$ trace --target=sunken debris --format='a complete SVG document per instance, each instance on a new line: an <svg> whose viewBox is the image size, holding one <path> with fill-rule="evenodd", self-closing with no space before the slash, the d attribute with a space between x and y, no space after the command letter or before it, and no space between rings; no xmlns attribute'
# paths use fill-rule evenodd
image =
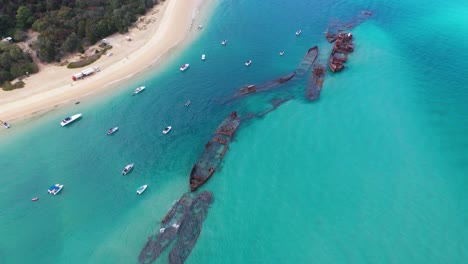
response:
<svg viewBox="0 0 468 264"><path fill-rule="evenodd" d="M169 255L169 263L183 263L189 255L194 246L201 231L202 225L207 215L209 207L213 201L213 194L208 191L204 191L195 196L190 193L184 194L173 206L169 212L162 221L159 231L155 234L149 237L146 244L138 257L139 263L144 264L152 263L160 256L163 251L176 241Z"/></svg>
<svg viewBox="0 0 468 264"><path fill-rule="evenodd" d="M313 71L306 85L305 94L305 96L308 100L312 101L318 99L319 96L321 91L326 71L325 67L323 65L319 64L315 64L314 67Z"/></svg>
<svg viewBox="0 0 468 264"><path fill-rule="evenodd" d="M190 174L190 189L193 191L203 184L212 176L215 171L220 169L221 162L234 136L234 135L240 124L241 120L237 114L237 112L232 112L227 118L223 120L216 130L211 140L205 145L205 149L198 161L194 165Z"/></svg>
<svg viewBox="0 0 468 264"><path fill-rule="evenodd" d="M333 73L334 72L340 71L344 68L344 64L346 61L350 52L354 51L354 46L352 42L353 41L353 37L352 33L339 33L333 49L330 56L329 61L329 66Z"/></svg>
<svg viewBox="0 0 468 264"><path fill-rule="evenodd" d="M325 32L325 37L327 41L331 43L335 41L338 37L338 33L346 31L350 31L351 29L356 27L367 20L371 15L372 17L372 12L367 10L365 10L360 12L360 13L353 17L348 21L344 22L339 21L338 19L334 19L330 21L326 31Z"/></svg>

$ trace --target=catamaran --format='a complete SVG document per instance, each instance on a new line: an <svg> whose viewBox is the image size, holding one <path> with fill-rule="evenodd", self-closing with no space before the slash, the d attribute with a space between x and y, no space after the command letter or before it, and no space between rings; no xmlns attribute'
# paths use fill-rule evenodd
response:
<svg viewBox="0 0 468 264"><path fill-rule="evenodd" d="M48 192L51 194L55 195L61 191L64 186L63 184L56 184L49 187Z"/></svg>
<svg viewBox="0 0 468 264"><path fill-rule="evenodd" d="M123 175L127 175L127 173L129 173L132 169L134 167L134 163L126 165L122 172Z"/></svg>
<svg viewBox="0 0 468 264"><path fill-rule="evenodd" d="M60 124L62 125L60 126L65 126L71 123L81 117L83 115L80 113L78 114L76 114L70 117L65 118Z"/></svg>

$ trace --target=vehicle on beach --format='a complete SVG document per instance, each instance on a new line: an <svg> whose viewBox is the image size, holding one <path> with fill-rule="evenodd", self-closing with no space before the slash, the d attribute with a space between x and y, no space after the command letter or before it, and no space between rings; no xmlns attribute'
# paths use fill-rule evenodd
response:
<svg viewBox="0 0 468 264"><path fill-rule="evenodd" d="M227 40L223 40L221 43L222 45L226 45L227 44Z"/></svg>
<svg viewBox="0 0 468 264"><path fill-rule="evenodd" d="M205 61L204 60L206 59L206 55L204 54L201 55L201 60Z"/></svg>
<svg viewBox="0 0 468 264"><path fill-rule="evenodd" d="M110 128L107 132L107 135L110 135L116 132L119 128L117 127L112 127L114 128Z"/></svg>
<svg viewBox="0 0 468 264"><path fill-rule="evenodd" d="M134 167L134 163L126 165L122 172L123 175L127 175L127 173L129 173L132 169Z"/></svg>
<svg viewBox="0 0 468 264"><path fill-rule="evenodd" d="M285 52L284 51L280 51L279 54L281 56L283 56Z"/></svg>
<svg viewBox="0 0 468 264"><path fill-rule="evenodd" d="M302 31L300 30L301 29L297 30L295 34L297 35L295 36L299 36L300 35Z"/></svg>
<svg viewBox="0 0 468 264"><path fill-rule="evenodd" d="M133 96L139 93L145 89L145 86L141 86L141 87L136 88L132 95Z"/></svg>
<svg viewBox="0 0 468 264"><path fill-rule="evenodd" d="M140 195L147 189L148 185L143 185L139 187L138 187L136 192L137 192L138 195Z"/></svg>
<svg viewBox="0 0 468 264"><path fill-rule="evenodd" d="M188 64L182 64L180 67L180 71L182 71L182 72L186 70L190 65Z"/></svg>
<svg viewBox="0 0 468 264"><path fill-rule="evenodd" d="M62 123L60 123L62 127L67 125L73 122L78 119L82 116L82 113L78 113L80 114L76 114L70 117L66 117L65 119L60 122Z"/></svg>
<svg viewBox="0 0 468 264"><path fill-rule="evenodd" d="M191 102L189 99L185 104L186 108L187 107L191 104Z"/></svg>
<svg viewBox="0 0 468 264"><path fill-rule="evenodd" d="M170 133L168 132L173 128L170 126L166 127L162 132L164 134Z"/></svg>
<svg viewBox="0 0 468 264"><path fill-rule="evenodd" d="M49 193L55 195L57 194L63 189L64 185L62 184L56 184L49 187L48 192Z"/></svg>
<svg viewBox="0 0 468 264"><path fill-rule="evenodd" d="M245 66L249 66L252 62L253 61L249 60L245 62Z"/></svg>

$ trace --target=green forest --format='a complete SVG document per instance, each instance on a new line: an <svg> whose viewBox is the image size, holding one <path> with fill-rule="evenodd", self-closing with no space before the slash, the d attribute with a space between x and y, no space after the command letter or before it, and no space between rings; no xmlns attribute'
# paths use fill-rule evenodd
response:
<svg viewBox="0 0 468 264"><path fill-rule="evenodd" d="M138 17L145 14L147 10L158 4L159 0L14 0L0 0L0 34L1 38L12 37L14 42L19 42L26 39L26 32L31 29L39 33L38 39L33 43L28 44L35 51L34 55L23 53L20 48L13 44L2 42L0 46L0 84L25 74L25 72L34 73L37 68L32 61L31 56L37 56L42 62L58 62L66 54L76 52L83 52L86 47L116 32L125 33L133 23L137 21Z"/></svg>

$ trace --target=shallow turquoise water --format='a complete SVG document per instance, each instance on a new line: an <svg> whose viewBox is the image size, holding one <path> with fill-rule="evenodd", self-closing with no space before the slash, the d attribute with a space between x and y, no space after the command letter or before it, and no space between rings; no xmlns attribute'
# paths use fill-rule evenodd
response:
<svg viewBox="0 0 468 264"><path fill-rule="evenodd" d="M465 67L468 54L461 52L467 45L468 9L463 1L432 3L420 1L250 1L218 1L213 17L207 20L199 38L183 52L169 55L166 67L157 67L137 76L123 86L98 97L81 99L81 103L54 110L26 124L15 124L14 129L0 132L0 165L2 169L0 180L0 263L135 263L147 236L159 229L158 223L174 201L187 191L190 170L216 126L230 111L237 110L242 114L265 109L270 98L292 94L297 97L265 117L248 121L240 129L225 158L223 168L202 188L214 192L215 199L197 244L187 263L463 263L468 257L467 231L468 209L467 179L468 113ZM334 18L349 19L363 9L373 10L374 16L353 30L357 50L349 56L348 68L340 74L327 74L320 101L308 104L302 97L306 79L298 80L273 93L256 95L241 101L222 103L242 85L266 81L294 70L308 47L319 45L323 63L332 47L323 39L323 32ZM61 118L82 111L83 119L65 128L58 126ZM61 194L54 197L46 194L46 189L55 182L66 184ZM135 162L135 170L125 177L119 173L129 162ZM146 183L150 186L143 196L135 196L136 187ZM130 97L134 88L143 84L148 88L138 96ZM121 129L109 138L104 133L114 125ZM187 62L192 66L183 74L179 72L178 65ZM166 137L160 132L169 123L174 128ZM247 58L254 62L248 69L243 64ZM299 27L303 32L299 39L293 34ZM207 61L200 61L200 53L207 53ZM219 45L222 39L229 39L226 47ZM29 201L35 196L41 197L37 204ZM188 99L193 102L189 108L183 106ZM285 57L278 56L279 50L286 50ZM168 262L162 257L157 263Z"/></svg>

